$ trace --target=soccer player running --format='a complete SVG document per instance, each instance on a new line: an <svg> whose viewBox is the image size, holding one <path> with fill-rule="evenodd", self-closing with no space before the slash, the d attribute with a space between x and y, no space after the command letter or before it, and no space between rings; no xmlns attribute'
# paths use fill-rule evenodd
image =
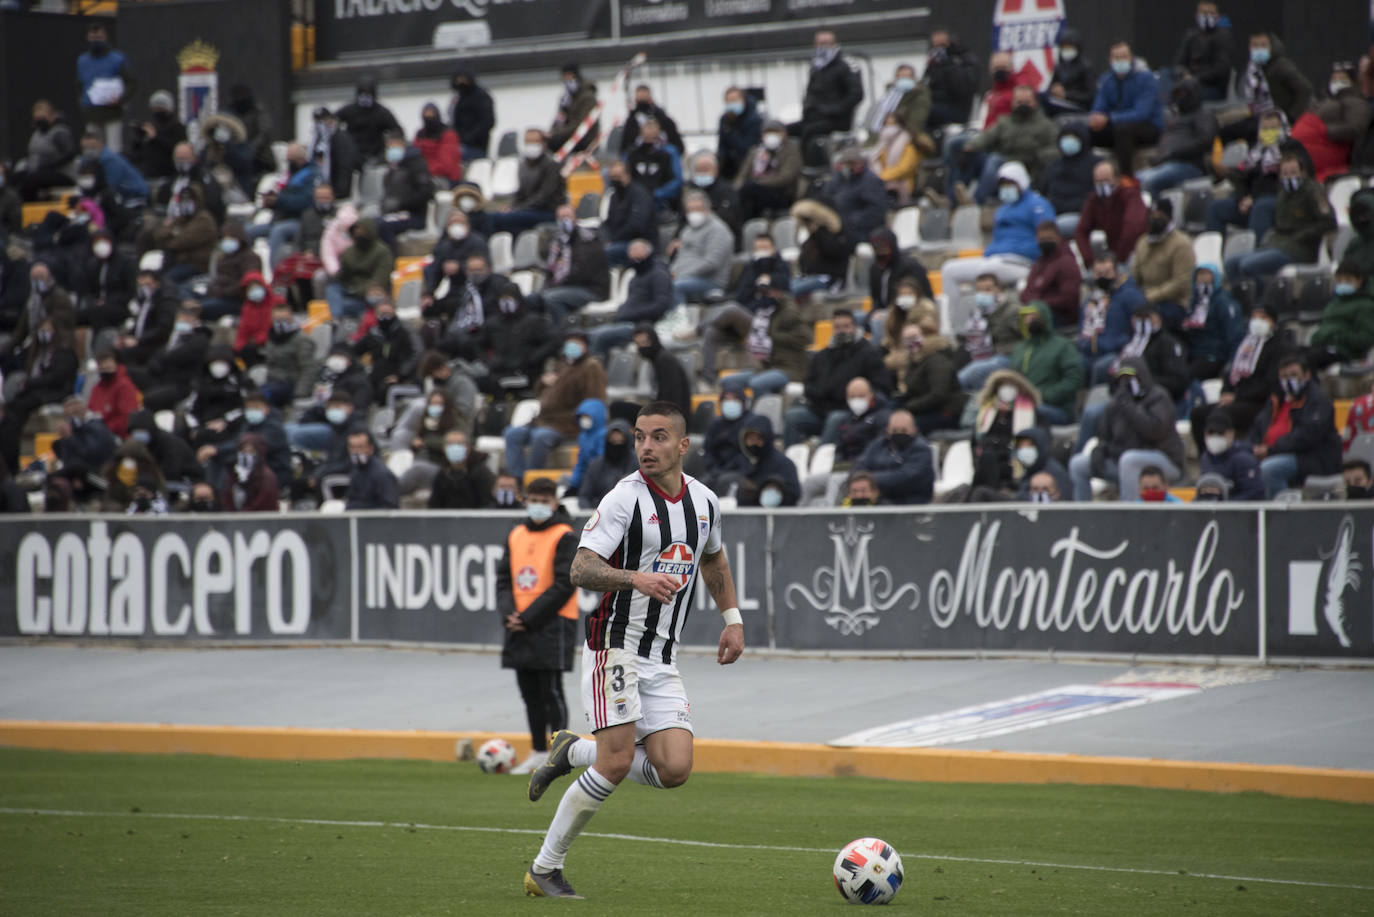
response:
<svg viewBox="0 0 1374 917"><path fill-rule="evenodd" d="M604 593L594 613L587 618L581 691L584 709L595 740L584 739L566 730L554 735L546 762L531 774L530 801L538 801L554 780L579 766L587 768L564 793L542 846L523 882L530 896L578 897L562 872L569 847L601 805L625 778L656 788L678 787L687 781L693 763L693 736L687 697L675 663L676 646L694 597L698 572L724 620L717 659L723 666L737 661L744 649L743 627L729 564L722 546L720 510L716 495L698 481L682 474L682 461L689 449L685 418L674 404L656 400L638 411L633 436L641 470L622 479L604 499L585 527L570 571L573 585Z"/></svg>

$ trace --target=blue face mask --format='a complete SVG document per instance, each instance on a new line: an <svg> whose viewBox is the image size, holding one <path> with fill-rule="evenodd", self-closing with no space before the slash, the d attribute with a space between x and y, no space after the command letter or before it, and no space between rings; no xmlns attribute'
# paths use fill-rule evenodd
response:
<svg viewBox="0 0 1374 917"><path fill-rule="evenodd" d="M548 521L552 516L555 508L543 503L530 503L527 507L527 513L532 522L541 523Z"/></svg>
<svg viewBox="0 0 1374 917"><path fill-rule="evenodd" d="M898 90L904 93L912 91L916 88L916 83L915 79L908 77L903 77L895 80L894 87Z"/></svg>
<svg viewBox="0 0 1374 917"><path fill-rule="evenodd" d="M1124 76L1130 73L1133 65L1131 61L1111 60L1111 68L1114 74L1118 76Z"/></svg>
<svg viewBox="0 0 1374 917"><path fill-rule="evenodd" d="M1333 285L1333 292L1338 296L1352 296L1356 291L1358 287L1354 284L1341 282Z"/></svg>
<svg viewBox="0 0 1374 917"><path fill-rule="evenodd" d="M742 416L743 406L741 402L733 398L721 401L721 412L724 417L729 420L735 420Z"/></svg>
<svg viewBox="0 0 1374 917"><path fill-rule="evenodd" d="M1081 141L1077 136L1071 135L1065 135L1059 139L1058 144L1062 154L1067 157L1072 157L1078 155L1082 150L1082 145Z"/></svg>
<svg viewBox="0 0 1374 917"><path fill-rule="evenodd" d="M454 443L445 445L445 456L452 464L460 464L464 462L467 456L467 445L460 443Z"/></svg>
<svg viewBox="0 0 1374 917"><path fill-rule="evenodd" d="M745 107L743 102L729 102L725 104L725 111L730 114L737 116L743 113Z"/></svg>
<svg viewBox="0 0 1374 917"><path fill-rule="evenodd" d="M1252 48L1250 52L1250 60L1257 65L1262 66L1268 63L1271 58L1271 51L1267 48Z"/></svg>
<svg viewBox="0 0 1374 917"><path fill-rule="evenodd" d="M405 155L405 151L403 147L387 147L385 154L385 158L388 163L395 164L401 162Z"/></svg>
<svg viewBox="0 0 1374 917"><path fill-rule="evenodd" d="M1004 203L1009 204L1014 203L1020 199L1020 192L1018 188L1013 185L1001 185L998 190L998 197Z"/></svg>
<svg viewBox="0 0 1374 917"><path fill-rule="evenodd" d="M151 431L145 430L133 430L130 435L133 439L145 445L149 444L151 440Z"/></svg>
<svg viewBox="0 0 1374 917"><path fill-rule="evenodd" d="M443 414L443 406L436 404L426 405L426 413L428 417L437 419Z"/></svg>
<svg viewBox="0 0 1374 917"><path fill-rule="evenodd" d="M343 424L348 419L348 413L345 409L339 408L328 408L325 413L326 418L329 423L336 426Z"/></svg>
<svg viewBox="0 0 1374 917"><path fill-rule="evenodd" d="M580 341L571 340L565 342L563 346L563 356L570 362L574 362L581 358L585 353L585 349L583 345Z"/></svg>
<svg viewBox="0 0 1374 917"><path fill-rule="evenodd" d="M783 495L781 491L773 487L767 487L760 493L759 500L760 506L766 508L776 508L781 506L783 502Z"/></svg>
<svg viewBox="0 0 1374 917"><path fill-rule="evenodd" d="M262 424L266 418L266 412L261 409L253 408L249 408L244 410L244 416L246 421L249 425L256 426Z"/></svg>
<svg viewBox="0 0 1374 917"><path fill-rule="evenodd" d="M980 292L975 293L975 300L979 308L984 312L991 312L997 307L997 299L996 294L987 292Z"/></svg>
<svg viewBox="0 0 1374 917"><path fill-rule="evenodd" d="M713 175L701 173L694 173L692 176L692 183L698 187L705 188L711 186L715 180Z"/></svg>

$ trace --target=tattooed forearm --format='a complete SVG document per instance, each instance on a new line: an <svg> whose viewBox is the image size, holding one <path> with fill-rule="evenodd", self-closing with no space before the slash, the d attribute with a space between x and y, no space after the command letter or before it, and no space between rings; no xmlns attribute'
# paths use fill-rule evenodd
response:
<svg viewBox="0 0 1374 917"><path fill-rule="evenodd" d="M573 585L584 589L603 592L633 589L632 572L614 568L604 559L588 548L581 548L577 552L570 568L570 577Z"/></svg>
<svg viewBox="0 0 1374 917"><path fill-rule="evenodd" d="M704 556L701 565L701 574L708 591L718 608L722 610L738 606L738 602L728 561L724 549L716 553Z"/></svg>

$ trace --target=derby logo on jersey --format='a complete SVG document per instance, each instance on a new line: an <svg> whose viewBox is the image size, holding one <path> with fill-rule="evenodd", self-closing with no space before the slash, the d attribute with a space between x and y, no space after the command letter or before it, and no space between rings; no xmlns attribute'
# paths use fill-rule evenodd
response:
<svg viewBox="0 0 1374 917"><path fill-rule="evenodd" d="M679 592L689 581L694 569L694 554L692 549L684 543L675 542L659 553L653 565L653 572L667 575L673 577L677 580L677 588Z"/></svg>

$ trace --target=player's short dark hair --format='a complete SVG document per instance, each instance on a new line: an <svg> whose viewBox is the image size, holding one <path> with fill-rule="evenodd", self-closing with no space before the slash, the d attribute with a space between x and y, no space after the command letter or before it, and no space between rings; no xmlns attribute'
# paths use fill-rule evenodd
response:
<svg viewBox="0 0 1374 917"><path fill-rule="evenodd" d="M636 415L636 420L648 416L665 416L675 421L685 436L686 434L686 419L678 405L670 401L657 400L645 404Z"/></svg>
<svg viewBox="0 0 1374 917"><path fill-rule="evenodd" d="M538 477L531 481L525 491L527 496L538 496L557 497L557 486L554 481L546 477Z"/></svg>

